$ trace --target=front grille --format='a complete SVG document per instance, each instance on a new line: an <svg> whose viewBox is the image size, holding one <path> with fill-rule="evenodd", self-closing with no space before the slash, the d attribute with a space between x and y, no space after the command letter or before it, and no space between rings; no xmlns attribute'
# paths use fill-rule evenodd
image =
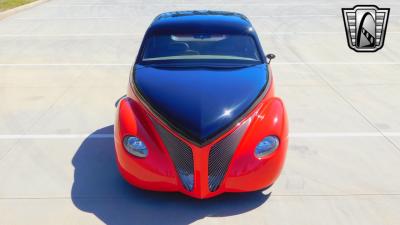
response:
<svg viewBox="0 0 400 225"><path fill-rule="evenodd" d="M247 127L248 127L249 121L247 121L229 135L217 143L211 148L208 160L208 182L209 190L212 192L216 191L224 178L234 153Z"/></svg>
<svg viewBox="0 0 400 225"><path fill-rule="evenodd" d="M194 172L193 159L193 155L192 151L190 147L161 126L157 122L153 121L153 123L161 138L175 166L175 168L185 189L192 192L194 185Z"/></svg>

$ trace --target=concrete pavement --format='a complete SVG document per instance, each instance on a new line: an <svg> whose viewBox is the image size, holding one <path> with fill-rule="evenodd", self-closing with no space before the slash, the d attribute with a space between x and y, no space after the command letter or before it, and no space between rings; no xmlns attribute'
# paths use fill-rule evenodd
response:
<svg viewBox="0 0 400 225"><path fill-rule="evenodd" d="M393 0L375 2L379 7L391 7L387 36L384 48L376 53L355 53L347 47L341 13L341 8L367 2L353 1L332 2L327 0L299 2L294 0L270 1L255 0L247 1L165 1L54 0L0 20L0 225L17 224L263 224L311 225L315 224L400 225L400 108L400 4ZM161 12L188 9L216 9L242 12L250 18L259 34L264 50L278 55L272 62L277 94L285 101L289 113L291 139L284 171L269 195L265 193L229 194L205 201L190 199L179 194L146 192L131 187L122 180L117 171L113 153L112 126L115 112L114 103L126 90L130 66L134 61L142 36L153 18Z"/></svg>

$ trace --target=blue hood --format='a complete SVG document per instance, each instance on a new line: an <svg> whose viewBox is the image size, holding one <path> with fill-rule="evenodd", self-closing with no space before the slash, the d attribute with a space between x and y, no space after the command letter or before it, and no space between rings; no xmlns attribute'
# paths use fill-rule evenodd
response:
<svg viewBox="0 0 400 225"><path fill-rule="evenodd" d="M267 84L268 78L267 69L265 64L261 64L253 66L229 69L197 68L172 68L138 67L135 70L135 84L140 93L147 103L170 124L171 124L181 133L190 139L200 144L212 138L217 134L229 126L247 111L262 92Z"/></svg>

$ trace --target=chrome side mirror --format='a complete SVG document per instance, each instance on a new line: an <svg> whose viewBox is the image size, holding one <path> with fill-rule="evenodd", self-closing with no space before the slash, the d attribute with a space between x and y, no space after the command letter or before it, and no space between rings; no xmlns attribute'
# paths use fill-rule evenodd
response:
<svg viewBox="0 0 400 225"><path fill-rule="evenodd" d="M272 60L273 59L277 56L274 54L267 54L266 56L267 60L267 64L269 64Z"/></svg>

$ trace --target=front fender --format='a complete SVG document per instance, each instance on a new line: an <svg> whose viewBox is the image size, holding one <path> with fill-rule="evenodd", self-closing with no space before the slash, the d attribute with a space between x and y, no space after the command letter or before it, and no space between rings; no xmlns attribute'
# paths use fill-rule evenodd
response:
<svg viewBox="0 0 400 225"><path fill-rule="evenodd" d="M162 146L162 144L149 117L141 106L135 101L129 98L123 98L118 105L114 135L117 160L121 173L127 181L138 187L152 190L177 191L177 177L173 165ZM127 135L132 135L137 137L143 141L150 152L146 158L139 158L128 153L123 146L123 138ZM127 171L135 171L135 173L129 172Z"/></svg>
<svg viewBox="0 0 400 225"><path fill-rule="evenodd" d="M286 111L281 99L273 97L264 102L256 112L249 118L251 121L250 125L247 130L232 159L231 164L228 170L225 186L228 191L236 192L239 191L252 191L264 188L274 183L280 173L283 166L288 144L288 127ZM254 153L254 151L258 143L264 138L270 135L274 135L278 137L280 141L279 147L273 153L262 158L257 158Z"/></svg>

